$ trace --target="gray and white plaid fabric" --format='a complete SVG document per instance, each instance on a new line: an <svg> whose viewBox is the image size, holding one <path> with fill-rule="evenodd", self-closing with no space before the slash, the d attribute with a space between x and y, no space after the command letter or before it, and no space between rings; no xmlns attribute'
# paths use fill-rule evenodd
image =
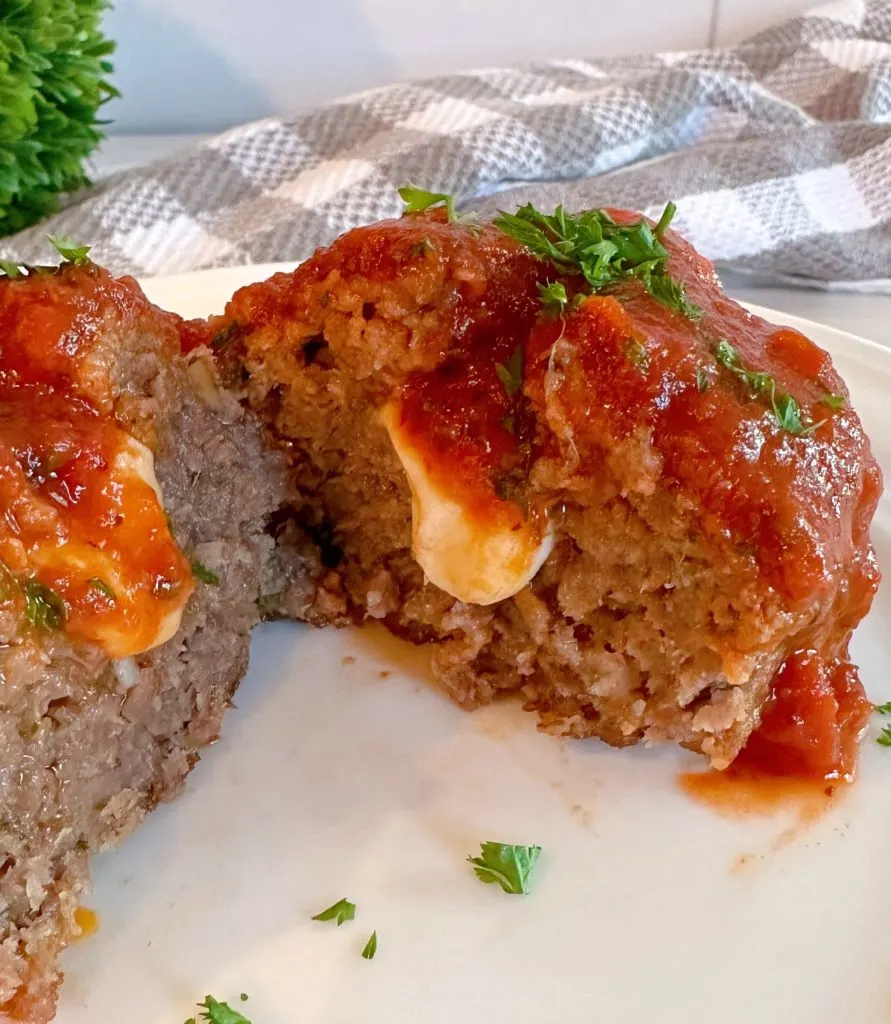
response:
<svg viewBox="0 0 891 1024"><path fill-rule="evenodd" d="M457 193L463 203L489 208L531 198L540 206L619 205L656 213L668 198L679 203L677 226L706 256L741 270L820 283L891 279L891 0L837 0L730 48L616 59L572 60L495 69L399 84L363 93L289 119L272 118L230 130L182 155L106 180L45 223L2 242L3 254L39 263L48 257L47 232L65 233L93 244L95 258L122 273L163 274L224 265L300 259L347 228L400 212L396 187L409 180L428 189ZM492 195L525 182L516 195Z"/></svg>

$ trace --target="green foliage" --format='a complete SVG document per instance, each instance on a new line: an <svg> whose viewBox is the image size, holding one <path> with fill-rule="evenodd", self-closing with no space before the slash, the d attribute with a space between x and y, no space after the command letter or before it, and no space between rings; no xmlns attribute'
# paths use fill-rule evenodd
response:
<svg viewBox="0 0 891 1024"><path fill-rule="evenodd" d="M525 846L488 841L481 843L481 857L468 856L467 860L471 863L477 876L483 883L498 883L504 892L511 894L528 894L529 879L541 854L541 846Z"/></svg>
<svg viewBox="0 0 891 1024"><path fill-rule="evenodd" d="M108 0L0 0L0 236L21 230L57 209L57 195L89 184L82 164L104 136L96 113L105 101L118 94L105 78L113 69L107 58L115 46L100 32L100 18Z"/></svg>
<svg viewBox="0 0 891 1024"><path fill-rule="evenodd" d="M672 278L666 269L669 255L661 241L676 211L674 203L668 203L655 229L643 218L631 224L617 224L606 210L592 210L570 215L559 205L552 215L545 215L528 203L512 214L501 211L493 222L495 226L526 247L539 258L548 261L561 273L582 274L592 292L607 290L631 279L639 280L655 299L680 314L694 320L701 319L702 310L687 300L683 283Z"/></svg>
<svg viewBox="0 0 891 1024"><path fill-rule="evenodd" d="M338 927L345 922L355 918L356 905L345 898L343 898L311 918L312 920L319 921L326 921L335 920Z"/></svg>

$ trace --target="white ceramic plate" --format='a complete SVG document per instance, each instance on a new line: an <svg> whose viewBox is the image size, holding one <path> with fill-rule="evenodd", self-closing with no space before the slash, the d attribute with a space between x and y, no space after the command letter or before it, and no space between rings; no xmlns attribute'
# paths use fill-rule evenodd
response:
<svg viewBox="0 0 891 1024"><path fill-rule="evenodd" d="M891 813L891 751L866 740L859 783L818 822L790 833L788 817L727 819L681 794L676 775L695 760L677 749L615 751L597 742L563 742L536 732L533 718L509 704L465 714L427 684L422 655L363 631L320 631L279 623L256 631L252 665L218 744L206 753L179 801L159 809L123 848L96 861L93 906L101 928L66 954L59 1024L181 1024L207 992L228 1000L257 1024L750 1024L877 1024L891 1019ZM779 314L767 315L800 327L832 352L887 472L891 467L891 352L845 334ZM515 898L478 882L464 859L485 839L543 845L532 896ZM151 298L190 317L221 309L232 290L274 268L242 268L146 282ZM884 588L853 646L872 698L891 699L891 587ZM339 928L309 918L343 896L358 904L356 919ZM873 532L884 569L891 570L891 507L885 498ZM380 938L377 958L367 963L359 954L373 928Z"/></svg>

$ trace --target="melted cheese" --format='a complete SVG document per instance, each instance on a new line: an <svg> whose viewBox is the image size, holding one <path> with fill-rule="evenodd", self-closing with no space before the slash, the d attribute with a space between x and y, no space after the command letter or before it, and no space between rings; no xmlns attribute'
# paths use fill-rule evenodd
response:
<svg viewBox="0 0 891 1024"><path fill-rule="evenodd" d="M412 496L412 553L430 581L463 603L487 605L509 598L528 584L541 567L553 548L555 535L549 526L543 530L537 522L522 518L516 506L503 501L505 515L481 516L465 506L432 475L423 454L416 450L400 427L398 405L391 403L382 410L382 418L396 453L406 473Z"/></svg>
<svg viewBox="0 0 891 1024"><path fill-rule="evenodd" d="M178 631L186 603L194 588L190 580L165 600L165 611L156 618L149 633L146 629L147 618L143 616L117 615L94 620L89 638L102 645L111 658L124 658L138 654L165 643ZM38 569L83 580L95 579L100 581L122 600L133 591L134 581L129 577L127 561L95 545L70 539L65 545L48 544L35 547L30 554L31 564ZM155 473L153 453L147 447L128 435L117 452L109 470L109 476L117 487L124 488L148 484L163 509L162 493Z"/></svg>

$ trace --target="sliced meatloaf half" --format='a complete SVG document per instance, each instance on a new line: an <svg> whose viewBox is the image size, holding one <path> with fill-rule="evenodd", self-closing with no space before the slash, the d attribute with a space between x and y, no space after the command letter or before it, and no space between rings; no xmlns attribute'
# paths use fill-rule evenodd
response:
<svg viewBox="0 0 891 1024"><path fill-rule="evenodd" d="M882 483L866 437L828 355L796 330L776 327L748 313L724 294L712 267L671 231L619 211L545 217L528 209L494 224L468 223L437 209L349 231L294 272L240 290L211 326L225 378L259 416L289 462L289 513L278 523L281 543L289 544L290 521L316 542L316 587L308 618L321 624L378 619L400 636L432 645L434 672L457 701L471 709L506 691L519 691L547 729L574 736L598 736L612 744L673 741L705 753L715 768L727 768L763 719L770 719L772 746L788 753L783 769L847 774L868 705L846 655L850 632L869 607L879 578L868 532Z"/></svg>
<svg viewBox="0 0 891 1024"><path fill-rule="evenodd" d="M258 601L284 589L289 573L277 563L264 526L280 500L284 481L280 457L266 452L254 417L219 390L207 352L179 319L152 306L132 279L119 279L83 259L52 270L19 270L0 278L0 588L0 1017L37 1024L52 1020L60 977L56 955L79 930L75 913L88 882L89 857L131 831L158 802L175 796L204 746L219 736L221 720L248 662L248 632L258 618ZM193 349L187 358L179 354L184 335ZM291 576L291 600L300 589Z"/></svg>

